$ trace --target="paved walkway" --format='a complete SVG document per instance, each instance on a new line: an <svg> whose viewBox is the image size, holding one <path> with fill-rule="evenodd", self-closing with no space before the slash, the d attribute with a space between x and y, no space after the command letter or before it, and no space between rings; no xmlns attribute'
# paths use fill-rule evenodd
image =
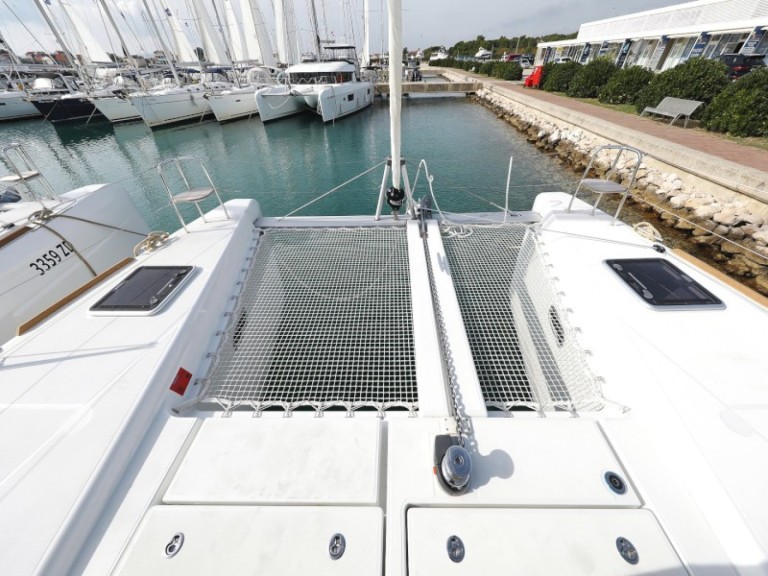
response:
<svg viewBox="0 0 768 576"><path fill-rule="evenodd" d="M670 127L668 122L647 117L642 117L610 109L541 90L525 88L517 83L491 79L482 79L485 83L540 99L555 105L571 109L585 114L693 149L762 171L768 171L768 151L740 144L713 133L697 128L684 128L676 124Z"/></svg>
<svg viewBox="0 0 768 576"><path fill-rule="evenodd" d="M562 110L560 117L589 129L598 128L598 133L605 137L621 142L622 131L632 132L641 137L626 143L639 147L651 156L733 188L768 203L768 151L741 144L714 133L693 127L669 126L668 122L618 111L537 89L524 88L520 82L505 81L459 70L449 69L445 71L466 79L481 82L493 91L521 101L545 111Z"/></svg>

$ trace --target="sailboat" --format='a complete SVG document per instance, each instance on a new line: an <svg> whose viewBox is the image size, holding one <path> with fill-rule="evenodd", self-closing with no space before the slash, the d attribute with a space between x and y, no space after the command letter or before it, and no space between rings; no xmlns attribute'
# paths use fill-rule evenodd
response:
<svg viewBox="0 0 768 576"><path fill-rule="evenodd" d="M102 96L110 96L132 85L138 86L132 78L133 74L124 74L129 71L115 66L109 56L84 23L72 5L63 1L60 6L71 36L71 44L77 46L77 52L83 63L76 59L72 47L65 42L50 14L47 5L36 0L38 8L57 38L69 60L78 70L78 79L68 83L70 92L55 96L31 92L30 100L47 121L55 124L69 122L88 121L102 118L100 111L95 107L92 98Z"/></svg>
<svg viewBox="0 0 768 576"><path fill-rule="evenodd" d="M256 91L274 84L277 70L274 66L275 62L264 19L256 0L241 0L240 7L245 35L240 35L240 27L229 0L224 0L224 11L234 65L248 66L241 78L235 85L209 91L206 96L213 112L219 122L222 122L258 114L258 110L254 96Z"/></svg>
<svg viewBox="0 0 768 576"><path fill-rule="evenodd" d="M6 573L147 574L460 574L679 575L765 572L768 563L766 518L768 367L763 338L768 308L705 268L619 220L620 205L612 215L570 192L541 192L528 211L448 214L439 205L439 184L423 162L409 176L399 140L402 64L396 57L389 64L392 139L375 216L265 218L255 200L218 200L214 183L170 176L199 165L187 157L159 164L158 188L174 205L212 203L191 223L179 211L180 229L167 240L4 345L0 358L0 451L4 456L0 474L0 561ZM391 54L402 52L399 0L389 0ZM586 180L604 195L617 191L618 182ZM642 164L642 152L614 146L605 154L630 153Z"/></svg>
<svg viewBox="0 0 768 576"><path fill-rule="evenodd" d="M26 66L22 67L18 57L1 34L0 39L11 63L10 70L0 72L0 121L27 118L41 115L39 111L28 100L28 88L34 76L29 73Z"/></svg>
<svg viewBox="0 0 768 576"><path fill-rule="evenodd" d="M21 76L17 73L10 73L2 72L0 75L0 121L7 120L13 120L40 116L40 112L37 109L28 99L28 88L32 80L31 76L25 77Z"/></svg>
<svg viewBox="0 0 768 576"><path fill-rule="evenodd" d="M219 67L181 70L174 62L173 58L164 43L156 24L152 21L171 69L171 74L165 80L165 84L156 89L128 94L129 99L147 125L152 128L193 120L200 120L213 113L206 95L211 90L225 89L233 86L225 70ZM215 31L205 8L200 0L193 0L192 4L195 12L207 60L213 63L227 62L222 41ZM170 9L166 8L165 13L176 41L177 49L182 48L185 53L179 54L179 59L192 58L192 52L174 15ZM147 13L152 13L145 0L143 0Z"/></svg>

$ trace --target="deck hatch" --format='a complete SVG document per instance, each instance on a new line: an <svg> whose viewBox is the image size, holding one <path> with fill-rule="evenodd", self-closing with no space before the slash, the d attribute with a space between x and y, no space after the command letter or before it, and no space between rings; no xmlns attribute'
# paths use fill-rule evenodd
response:
<svg viewBox="0 0 768 576"><path fill-rule="evenodd" d="M660 310L722 309L726 306L721 300L670 262L661 258L637 258L633 259L619 259L605 260L605 262L642 300L655 309Z"/></svg>
<svg viewBox="0 0 768 576"><path fill-rule="evenodd" d="M128 275L123 281L111 290L90 308L91 313L97 315L121 315L125 314L150 315L159 311L171 298L175 296L193 272L193 266L141 266Z"/></svg>
<svg viewBox="0 0 768 576"><path fill-rule="evenodd" d="M365 407L383 410L395 408L416 409L417 397L407 247L405 228L286 228L262 229L250 271L202 399L215 402L227 410L241 407L259 410L270 408L292 409L307 407L319 410L334 408L353 410Z"/></svg>
<svg viewBox="0 0 768 576"><path fill-rule="evenodd" d="M447 229L442 237L483 396L488 407L507 411L517 408L583 410L597 409L603 405L602 395L584 360L584 356L562 311L556 291L539 254L537 241L530 225L513 223L506 225L478 225L457 230Z"/></svg>

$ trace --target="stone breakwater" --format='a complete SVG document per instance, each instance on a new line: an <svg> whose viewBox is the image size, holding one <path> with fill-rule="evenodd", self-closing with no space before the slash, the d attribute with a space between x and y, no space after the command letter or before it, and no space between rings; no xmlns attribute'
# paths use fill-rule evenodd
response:
<svg viewBox="0 0 768 576"><path fill-rule="evenodd" d="M680 170L674 170L660 161L646 157L639 167L624 216L631 210L660 228L663 236L669 236L663 230L665 225L685 250L705 260L763 294L768 296L768 205L755 199ZM562 161L580 173L587 167L593 150L604 144L633 144L608 140L584 129L533 109L496 92L484 89L477 92L476 99L527 136L528 140L544 151L557 154ZM632 154L626 157L609 177L626 185L636 162ZM616 154L605 150L593 164L599 177L605 176Z"/></svg>

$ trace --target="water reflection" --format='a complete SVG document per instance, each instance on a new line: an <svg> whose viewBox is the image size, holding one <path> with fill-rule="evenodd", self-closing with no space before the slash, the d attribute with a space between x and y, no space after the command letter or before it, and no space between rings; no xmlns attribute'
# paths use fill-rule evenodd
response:
<svg viewBox="0 0 768 576"><path fill-rule="evenodd" d="M174 229L178 226L163 191L155 167L162 160L179 155L201 156L225 198L248 197L259 199L265 215L281 216L383 161L389 155L389 118L387 101L377 101L369 109L325 126L315 115L302 115L265 125L257 117L220 125L213 121L154 130L139 122L125 124L51 125L38 119L0 126L3 141L21 141L58 192L96 182L122 182L154 228ZM515 157L510 207L514 210L529 210L533 197L542 190L572 189L576 176L560 168L558 161L541 153L491 112L464 98L412 98L403 100L403 151L412 183L419 160L426 159L435 178L435 188L442 208L449 211L484 210L492 208L478 196L503 205L507 166L511 154ZM384 168L380 168L300 213L305 214L373 214ZM422 178L417 195L428 192Z"/></svg>

